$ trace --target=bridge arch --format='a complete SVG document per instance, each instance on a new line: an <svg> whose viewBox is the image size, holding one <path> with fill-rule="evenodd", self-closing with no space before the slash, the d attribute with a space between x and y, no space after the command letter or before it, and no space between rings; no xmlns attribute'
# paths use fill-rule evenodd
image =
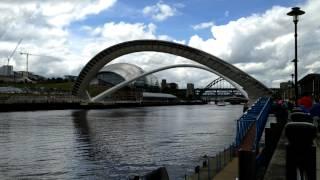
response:
<svg viewBox="0 0 320 180"><path fill-rule="evenodd" d="M102 67L113 60L121 56L132 53L146 51L162 52L179 56L192 60L201 64L219 73L243 87L248 94L250 101L253 101L262 96L271 95L271 91L265 86L260 82L246 73L234 66L226 62L219 58L198 49L177 43L159 40L135 40L121 43L107 48L102 51L92 58L85 66L81 71L73 87L72 91L72 95L78 96L83 98L87 98L86 89L89 84L91 80Z"/></svg>
<svg viewBox="0 0 320 180"><path fill-rule="evenodd" d="M134 81L138 79L157 72L173 68L182 67L189 67L201 69L211 72L220 76L224 78L231 84L236 88L247 98L248 98L248 94L245 92L241 86L234 82L218 72L215 71L207 67L202 65L188 64L175 64L177 65L172 65L166 66L152 70L148 72L146 72L130 79L122 82L110 88L96 96L92 98L88 97L91 99L89 100L94 102L103 100L104 98L108 96L125 86Z"/></svg>

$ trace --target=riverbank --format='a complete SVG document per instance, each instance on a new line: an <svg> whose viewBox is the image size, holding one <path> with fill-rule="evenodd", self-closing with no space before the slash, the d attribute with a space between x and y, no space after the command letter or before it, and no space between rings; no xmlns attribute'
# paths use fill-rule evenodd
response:
<svg viewBox="0 0 320 180"><path fill-rule="evenodd" d="M61 103L57 102L53 103L36 103L38 102L32 103L20 103L4 104L0 104L0 112L22 111L48 110L56 110L77 109L110 109L115 108L136 107L158 106L164 106L185 105L196 105L207 104L206 102L198 101L191 101L169 102L147 102L123 101L118 101L120 102L97 103L87 103L73 102L67 103L65 102Z"/></svg>

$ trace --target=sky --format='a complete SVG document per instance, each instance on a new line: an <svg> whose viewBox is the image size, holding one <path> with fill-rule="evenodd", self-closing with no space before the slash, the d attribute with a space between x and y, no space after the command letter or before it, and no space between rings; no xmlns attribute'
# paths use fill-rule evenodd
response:
<svg viewBox="0 0 320 180"><path fill-rule="evenodd" d="M73 0L0 0L0 65L7 65L7 60L19 41L22 40L15 53L10 60L9 64L14 66L15 71L26 70L26 56L19 53L24 52L34 54L29 56L29 71L48 77L54 77L66 75L77 75L87 62L102 50L119 43L131 40L142 39L160 39L179 43L203 50L230 63L246 72L269 87L279 87L279 83L290 80L294 69L292 61L294 57L294 26L291 18L285 14L293 7L298 6L307 13L300 17L298 25L298 65L299 79L310 73L320 73L319 51L320 47L320 0L182 0L83 0L79 1ZM195 63L193 61L172 55L154 52L141 52L126 55L116 59L110 63L125 62L135 64L147 71L172 64ZM169 82L177 82L180 87L185 87L187 83L194 83L196 87L204 87L218 76L203 70L191 68L178 68L160 72L155 74L160 80L164 78Z"/></svg>

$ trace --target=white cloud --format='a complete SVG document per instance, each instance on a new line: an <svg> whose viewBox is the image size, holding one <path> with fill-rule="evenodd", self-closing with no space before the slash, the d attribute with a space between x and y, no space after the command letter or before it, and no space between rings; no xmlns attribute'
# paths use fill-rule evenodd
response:
<svg viewBox="0 0 320 180"><path fill-rule="evenodd" d="M189 45L203 50L222 58L227 61L237 66L264 83L268 86L279 86L278 81L285 79L290 80L290 76L293 72L293 64L291 61L294 56L294 38L293 34L294 28L291 17L286 16L286 13L290 11L290 8L276 6L261 14L254 14L248 17L241 18L223 25L216 25L212 26L211 31L214 38L203 39L196 35L192 36L189 41ZM300 17L298 32L299 59L300 59L298 66L299 70L299 78L301 78L309 72L320 72L320 68L316 62L319 57L318 49L320 48L320 30L316 20L320 18L318 11L320 7L320 2L312 0L301 6L302 9L306 11L306 14Z"/></svg>
<svg viewBox="0 0 320 180"><path fill-rule="evenodd" d="M170 17L175 15L177 13L177 9L176 8L164 3L160 1L156 4L151 6L148 6L144 7L143 11L142 11L144 15L151 16L152 18L153 19L157 21L163 21Z"/></svg>
<svg viewBox="0 0 320 180"><path fill-rule="evenodd" d="M89 15L95 15L111 7L117 2L114 0L95 0L73 1L69 0L45 1L35 1L37 0L23 1L13 0L7 1L5 0L0 2L0 7L1 15L0 22L3 26L0 26L0 47L6 47L0 51L0 56L5 58L9 55L20 38L24 39L18 50L47 56L29 56L29 70L47 76L54 76L73 73L82 65L80 61L81 57L76 49L77 43L73 42L73 37L68 27L72 22L85 19ZM10 62L14 66L14 70L26 70L25 56L16 53ZM48 55L57 57L55 58L47 57ZM0 62L2 66L4 62Z"/></svg>
<svg viewBox="0 0 320 180"><path fill-rule="evenodd" d="M117 23L113 22L109 22L92 30L91 34L95 36L87 39L84 45L82 53L82 57L87 57L87 61L91 58L96 54L102 50L108 47L116 44L122 42L131 40L142 39L155 39L157 38L155 34L156 26L153 24L134 23L134 24L122 22Z"/></svg>
<svg viewBox="0 0 320 180"><path fill-rule="evenodd" d="M192 28L195 30L198 30L210 28L210 27L214 26L214 23L212 22L204 22L199 24L193 25L192 24Z"/></svg>
<svg viewBox="0 0 320 180"><path fill-rule="evenodd" d="M3 59L3 63L15 46L18 40L23 37L23 42L18 49L32 53L58 57L54 58L30 56L30 70L48 76L70 74L77 75L83 66L95 55L100 51L115 44L125 41L139 39L162 39L189 45L219 57L247 72L269 86L279 86L279 82L283 80L290 80L293 69L292 60L294 56L293 22L291 18L285 15L291 8L279 7L274 7L263 13L240 18L221 25L210 24L210 22L198 24L197 28L210 28L213 38L203 38L196 34L188 38L178 40L165 34L158 34L156 25L152 23L134 22L133 23L108 21L94 27L86 25L78 30L88 34L88 36L76 36L68 26L73 22L84 19L91 15L98 14L112 6L116 1L99 1L73 1L57 0L57 6L44 12L53 1L26 1L2 0L0 4L0 8L2 15L0 19L0 55ZM299 78L310 72L320 73L320 66L318 62L319 56L318 50L320 45L320 26L316 23L320 17L318 10L320 6L320 1L311 0L300 6L307 13L300 18L299 25ZM112 62L130 62L148 70L172 64L189 63L195 63L186 59L162 53L143 52L127 55L119 58ZM177 81L182 88L188 82L194 82L197 87L203 87L216 77L201 70L195 70L188 68L180 68L157 73L159 79L166 78L170 81ZM178 6L172 5L166 10L160 9L160 5L167 5L160 1L156 5L147 7L156 7L159 11L146 10L148 15L153 16L159 20L164 20L171 16L157 15L167 11L173 11L172 16L176 14ZM11 62L14 66L14 70L25 70L25 57L16 53ZM64 5L66 9L60 8L59 4Z"/></svg>
<svg viewBox="0 0 320 180"><path fill-rule="evenodd" d="M63 1L59 3L51 1L50 3L45 3L41 9L43 15L49 17L49 18L48 22L52 25L57 26L62 26L69 25L72 21L85 19L84 18L89 15L94 15L98 14L102 11L111 7L116 3L116 0L103 0L91 1L87 0L85 1L81 1L80 3L76 1Z"/></svg>

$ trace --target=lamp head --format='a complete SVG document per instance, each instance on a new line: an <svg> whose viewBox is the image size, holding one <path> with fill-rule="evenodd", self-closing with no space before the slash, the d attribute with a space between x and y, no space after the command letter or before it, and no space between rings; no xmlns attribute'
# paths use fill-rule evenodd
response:
<svg viewBox="0 0 320 180"><path fill-rule="evenodd" d="M298 62L296 61L298 60L294 59L290 62Z"/></svg>
<svg viewBox="0 0 320 180"><path fill-rule="evenodd" d="M293 18L293 20L294 22L298 22L298 16L301 15L305 14L305 12L299 9L301 8L297 7L293 7L291 11L287 13L288 16L292 16Z"/></svg>

